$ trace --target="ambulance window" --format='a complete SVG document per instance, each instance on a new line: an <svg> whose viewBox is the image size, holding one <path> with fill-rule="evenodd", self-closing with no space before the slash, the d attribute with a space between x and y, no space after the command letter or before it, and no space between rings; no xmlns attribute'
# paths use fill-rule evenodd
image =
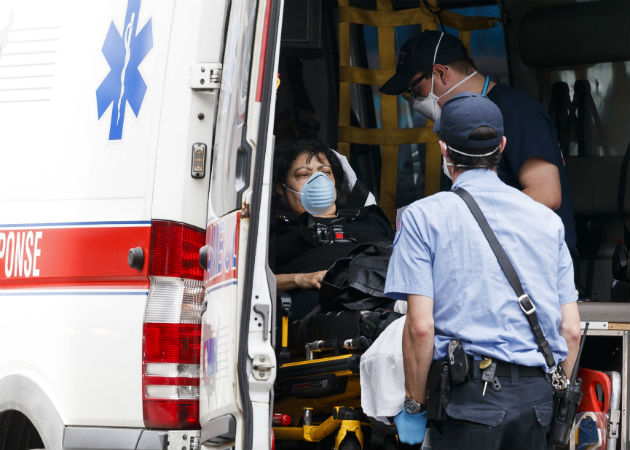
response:
<svg viewBox="0 0 630 450"><path fill-rule="evenodd" d="M622 162L630 141L630 130L626 124L630 122L630 49L626 40L618 38L630 34L630 3L622 1L616 2L592 1L552 5L541 5L535 2L514 4L505 13L518 19L506 25L506 36L513 83L538 98L547 107L558 134L558 140L565 158L576 228L579 257L576 261L576 280L582 299L609 301L617 297L627 300L626 272L612 269L627 263L619 250L624 234L624 222L620 216L619 203L623 208L623 215L627 217L629 196L627 179L625 193L619 191Z"/></svg>
<svg viewBox="0 0 630 450"><path fill-rule="evenodd" d="M224 54L222 80L217 117L215 142L213 158L210 200L210 208L218 217L240 208L240 194L248 181L249 159L241 157L250 150L244 138L248 92L256 12L256 0L248 0L243 2L234 2L231 9Z"/></svg>

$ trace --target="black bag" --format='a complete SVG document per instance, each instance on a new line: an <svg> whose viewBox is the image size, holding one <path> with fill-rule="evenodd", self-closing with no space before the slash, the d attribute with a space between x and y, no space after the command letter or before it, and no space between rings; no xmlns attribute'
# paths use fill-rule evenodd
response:
<svg viewBox="0 0 630 450"><path fill-rule="evenodd" d="M426 389L427 395L427 407L426 411L428 420L441 421L446 419L445 409L449 399L451 382L450 377L450 369L448 360L434 360L431 365L428 373Z"/></svg>
<svg viewBox="0 0 630 450"><path fill-rule="evenodd" d="M393 300L384 296L385 279L387 274L387 269L393 246L388 242L377 242L373 243L361 244L354 248L347 257L337 260L327 272L322 282L319 297L323 310L369 310L377 307L390 308L393 304Z"/></svg>

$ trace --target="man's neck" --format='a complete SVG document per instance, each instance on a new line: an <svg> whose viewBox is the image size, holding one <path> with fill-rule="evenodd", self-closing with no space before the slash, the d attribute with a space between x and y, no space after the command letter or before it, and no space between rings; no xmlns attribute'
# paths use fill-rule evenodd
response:
<svg viewBox="0 0 630 450"><path fill-rule="evenodd" d="M479 72L465 82L458 86L450 93L439 99L439 103L441 107L451 98L463 92L472 92L477 94L481 94L485 83L485 76ZM458 72L459 77L455 80L453 84L456 84L470 74L459 74ZM491 80L490 80L487 91L488 92L497 84Z"/></svg>
<svg viewBox="0 0 630 450"><path fill-rule="evenodd" d="M460 169L456 167L453 169L455 169L453 173L452 174L452 183L456 183L455 182L460 175L470 170L475 170L473 169ZM492 172L498 173L498 168L495 168L490 170L494 171ZM484 167L480 167L476 169L485 169Z"/></svg>

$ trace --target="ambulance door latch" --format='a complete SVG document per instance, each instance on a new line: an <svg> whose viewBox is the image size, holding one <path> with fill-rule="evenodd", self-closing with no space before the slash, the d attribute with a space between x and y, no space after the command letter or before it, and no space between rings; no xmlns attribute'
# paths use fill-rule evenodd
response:
<svg viewBox="0 0 630 450"><path fill-rule="evenodd" d="M269 379L271 375L271 371L274 366L273 361L269 355L259 354L255 356L252 364L253 368L253 375L256 380L261 381L265 381Z"/></svg>
<svg viewBox="0 0 630 450"><path fill-rule="evenodd" d="M213 90L220 89L222 72L222 63L198 63L191 66L190 77L190 87L195 90Z"/></svg>

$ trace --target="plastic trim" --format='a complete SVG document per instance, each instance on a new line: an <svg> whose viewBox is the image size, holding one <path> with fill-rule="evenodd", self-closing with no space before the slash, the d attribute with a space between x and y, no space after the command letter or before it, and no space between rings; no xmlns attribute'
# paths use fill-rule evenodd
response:
<svg viewBox="0 0 630 450"><path fill-rule="evenodd" d="M168 431L162 430L151 430L128 428L108 428L86 427L66 427L64 431L63 444L63 450L163 450L167 448L168 442Z"/></svg>

